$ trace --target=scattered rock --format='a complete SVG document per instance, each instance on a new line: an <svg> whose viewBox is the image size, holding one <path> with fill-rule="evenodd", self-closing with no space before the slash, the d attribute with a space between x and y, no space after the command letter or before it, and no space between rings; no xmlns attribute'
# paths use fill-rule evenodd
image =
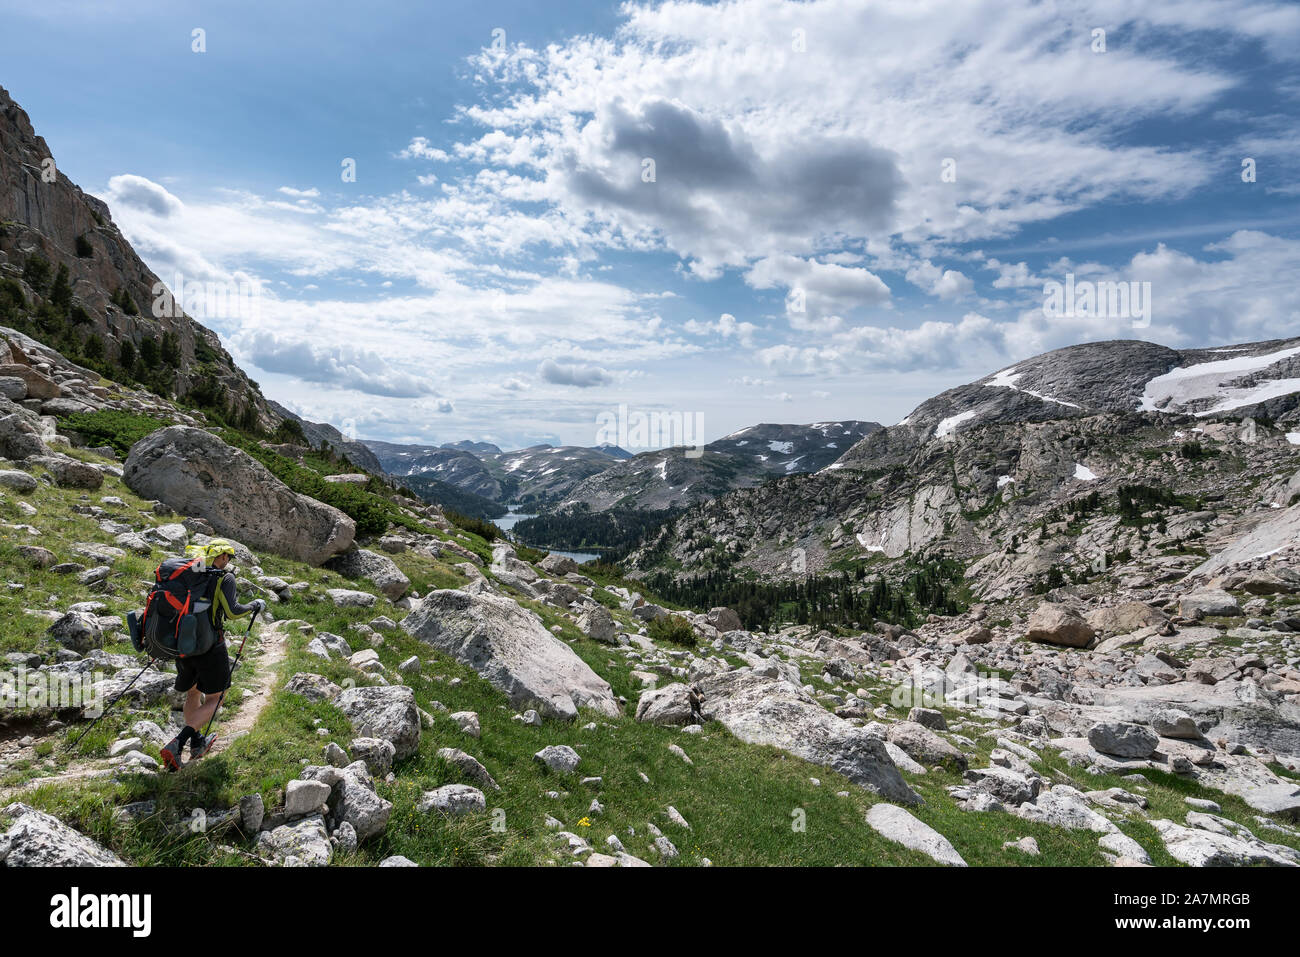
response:
<svg viewBox="0 0 1300 957"><path fill-rule="evenodd" d="M1028 622L1025 638L1031 641L1069 647L1088 647L1096 636L1092 626L1074 611L1066 606L1044 601L1035 609Z"/></svg>
<svg viewBox="0 0 1300 957"><path fill-rule="evenodd" d="M892 804L876 804L870 808L866 816L866 822L883 837L924 854L939 863L950 866L965 867L966 863L947 839L942 835L916 818L905 809Z"/></svg>
<svg viewBox="0 0 1300 957"><path fill-rule="evenodd" d="M431 791L425 792L417 809L425 813L434 810L447 814L458 815L466 813L486 810L486 798L481 790L464 784L448 784Z"/></svg>
<svg viewBox="0 0 1300 957"><path fill-rule="evenodd" d="M551 745L535 753L534 758L546 766L551 770L560 773L572 773L577 767L580 761L580 756L570 747L566 745Z"/></svg>

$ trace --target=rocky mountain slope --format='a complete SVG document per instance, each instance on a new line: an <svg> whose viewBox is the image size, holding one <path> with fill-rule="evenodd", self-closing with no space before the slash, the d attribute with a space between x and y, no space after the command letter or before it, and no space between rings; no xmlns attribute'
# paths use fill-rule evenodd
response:
<svg viewBox="0 0 1300 957"><path fill-rule="evenodd" d="M248 423L271 429L279 422L254 384L235 364L214 333L178 309L155 314L157 276L143 263L114 223L106 203L84 192L61 172L43 138L37 135L25 111L0 87L0 324L17 328L121 381L141 381L166 397L191 395L194 404L218 406Z"/></svg>
<svg viewBox="0 0 1300 957"><path fill-rule="evenodd" d="M849 864L1300 865L1300 503L1224 518L1161 516L1167 527L1211 528L1186 549L1161 549L1036 596L1006 595L912 624L880 619L849 629L786 624L750 631L731 608L669 610L629 582L591 577L567 558L525 553L452 526L434 507L397 509L379 524L364 510L356 521L287 487L247 454L206 430L177 423L134 440L124 461L113 447L88 447L68 422L0 396L0 564L5 568L0 683L0 862L6 865L419 865L496 864L618 866ZM158 748L179 729L180 705L167 664L142 674L127 698L70 751L87 718L58 688L83 685L102 700L124 688L140 669L122 625L154 563L215 533L235 538L241 593L268 601L220 725L233 735L177 785L158 768ZM66 385L69 399L97 398L57 353L16 340L33 373ZM1231 451L1240 438L1205 419L1192 469L1214 442ZM802 808L825 838L811 842L789 821ZM1273 499L1300 494L1300 475L1266 486ZM1133 422L1109 415L1091 417L1121 436ZM1093 520L1088 510L1061 516L1067 527ZM1085 419L1021 426L1077 429ZM1118 518L1165 508L1144 501Z"/></svg>
<svg viewBox="0 0 1300 957"><path fill-rule="evenodd" d="M269 408L283 420L292 420L298 423L310 447L317 449L328 446L342 454L354 465L361 469L376 474L383 474L385 470L379 460L365 443L347 438L335 427L326 423L318 423L307 420L274 401L268 401Z"/></svg>
<svg viewBox="0 0 1300 957"><path fill-rule="evenodd" d="M1092 343L1052 352L928 400L897 425L869 435L824 470L724 496L690 511L630 559L642 572L671 567L692 575L712 569L790 576L866 562L946 553L973 562L968 581L978 594L1023 594L1050 571L1082 573L1107 556L1151 557L1241 528L1272 506L1288 506L1287 484L1300 462L1300 380L1292 376L1300 339L1180 353L1145 342ZM1119 512L1125 486L1142 486L1144 493L1160 520Z"/></svg>
<svg viewBox="0 0 1300 957"><path fill-rule="evenodd" d="M497 501L507 498L506 489L474 452L464 448L396 444L367 439L364 444L372 451L386 473L398 477L429 476L457 487L467 492Z"/></svg>

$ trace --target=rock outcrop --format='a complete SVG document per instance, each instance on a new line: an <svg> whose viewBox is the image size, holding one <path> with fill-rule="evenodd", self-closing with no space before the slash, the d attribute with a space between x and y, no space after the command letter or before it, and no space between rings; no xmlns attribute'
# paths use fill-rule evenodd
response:
<svg viewBox="0 0 1300 957"><path fill-rule="evenodd" d="M587 707L610 716L621 712L609 686L566 645L547 630L539 620L511 599L487 593L473 594L457 590L440 590L429 593L401 624L406 632L470 666L505 694L516 707L535 704L543 714L566 719L576 718L579 707Z"/></svg>
<svg viewBox="0 0 1300 957"><path fill-rule="evenodd" d="M254 548L263 549L317 565L346 550L353 543L356 527L352 519L337 509L293 491L250 456L200 428L172 426L148 435L133 446L124 467L124 481L136 494L161 501L181 514L204 519L220 534L235 537Z"/></svg>
<svg viewBox="0 0 1300 957"><path fill-rule="evenodd" d="M696 686L701 700L700 713L707 720L717 720L742 742L778 747L812 763L827 767L892 801L912 805L921 803L921 798L906 784L880 739L825 710L799 687L784 680L742 670L701 677Z"/></svg>

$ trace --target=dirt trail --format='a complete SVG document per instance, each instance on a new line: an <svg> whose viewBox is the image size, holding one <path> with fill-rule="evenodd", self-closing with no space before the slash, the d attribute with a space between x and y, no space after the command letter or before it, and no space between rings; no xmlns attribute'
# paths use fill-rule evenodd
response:
<svg viewBox="0 0 1300 957"><path fill-rule="evenodd" d="M254 669L256 676L244 695L237 713L227 714L224 704L214 728L220 735L208 757L221 753L235 740L251 730L268 703L275 680L277 667L286 655L287 640L282 621L256 628L254 635L249 638L239 670ZM0 808L23 793L51 783L60 783L111 775L121 767L109 759L74 759L57 774L31 779L15 786L0 789ZM56 740L61 746L61 738L51 735L43 740Z"/></svg>
<svg viewBox="0 0 1300 957"><path fill-rule="evenodd" d="M285 622L277 622L262 629L250 639L240 669L250 665L256 672L256 678L243 697L239 712L224 720L219 712L216 728L220 735L210 754L218 754L225 750L231 742L249 732L269 702L271 690L275 681L277 667L286 655L287 639L283 629ZM254 649L252 644L254 640L258 643Z"/></svg>

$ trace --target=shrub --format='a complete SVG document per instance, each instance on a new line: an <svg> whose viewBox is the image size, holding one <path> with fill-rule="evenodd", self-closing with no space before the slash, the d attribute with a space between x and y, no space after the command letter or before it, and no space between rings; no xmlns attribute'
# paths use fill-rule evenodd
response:
<svg viewBox="0 0 1300 957"><path fill-rule="evenodd" d="M168 425L165 421L139 414L110 410L100 410L86 413L74 413L63 418L62 424L82 435L90 446L108 445L121 455L127 455L134 444L144 437Z"/></svg>
<svg viewBox="0 0 1300 957"><path fill-rule="evenodd" d="M1179 449L1179 454L1182 458L1193 461L1196 461L1217 456L1219 454L1218 450L1206 446L1198 441L1194 440L1182 443Z"/></svg>
<svg viewBox="0 0 1300 957"><path fill-rule="evenodd" d="M179 368L181 364L181 350L178 336L173 332L168 331L163 333L161 348L161 359L167 365L173 368Z"/></svg>
<svg viewBox="0 0 1300 957"><path fill-rule="evenodd" d="M295 419L285 418L280 422L273 436L274 442L282 444L308 445L301 423Z"/></svg>
<svg viewBox="0 0 1300 957"><path fill-rule="evenodd" d="M140 360L147 369L152 370L158 367L160 360L160 352L157 340L147 335L141 341L139 347Z"/></svg>
<svg viewBox="0 0 1300 957"><path fill-rule="evenodd" d="M34 290L39 293L44 293L51 274L51 268L50 263L37 253L32 253L27 259L24 267L23 276L24 281Z"/></svg>
<svg viewBox="0 0 1300 957"><path fill-rule="evenodd" d="M679 615L669 615L652 620L647 627L648 637L655 642L664 641L681 645L694 646L697 642L697 637L693 629L687 620Z"/></svg>
<svg viewBox="0 0 1300 957"><path fill-rule="evenodd" d="M94 361L100 360L104 357L105 351L103 339L97 334L91 334L87 338L83 346L83 355L88 359Z"/></svg>
<svg viewBox="0 0 1300 957"><path fill-rule="evenodd" d="M520 543L514 543L514 548L518 557L522 560L535 564L544 559L549 554L545 551L529 547Z"/></svg>
<svg viewBox="0 0 1300 957"><path fill-rule="evenodd" d="M0 282L0 321L11 325L26 311L28 304L21 287L15 280L7 278Z"/></svg>
<svg viewBox="0 0 1300 957"><path fill-rule="evenodd" d="M48 296L50 304L62 311L66 311L70 307L72 294L69 269L65 263L60 263Z"/></svg>
<svg viewBox="0 0 1300 957"><path fill-rule="evenodd" d="M94 250L92 245L84 235L80 235L76 237L75 244L76 255L80 258L92 258L94 254Z"/></svg>
<svg viewBox="0 0 1300 957"><path fill-rule="evenodd" d="M124 314L131 315L139 315L138 307L129 292L124 288L120 288L113 293L110 301L119 308Z"/></svg>

